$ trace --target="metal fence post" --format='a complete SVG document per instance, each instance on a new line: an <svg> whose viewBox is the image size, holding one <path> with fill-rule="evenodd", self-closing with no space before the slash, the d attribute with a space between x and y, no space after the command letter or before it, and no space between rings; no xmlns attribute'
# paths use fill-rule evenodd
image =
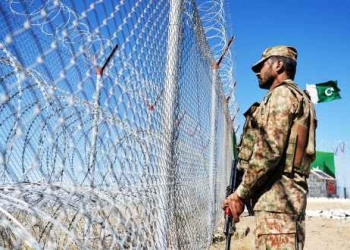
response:
<svg viewBox="0 0 350 250"><path fill-rule="evenodd" d="M176 104L178 96L179 63L181 59L182 33L182 16L183 0L170 0L169 21L167 44L167 50L165 70L165 76L162 112L162 137L164 138L163 151L163 159L165 159L165 167L166 183L163 183L161 188L159 198L162 209L160 216L159 223L156 230L159 238L159 249L168 249L173 248L168 244L177 245L173 238L169 244L169 234L171 231L168 227L171 223L172 210L174 207L174 197L175 180L174 175L175 171L173 162L174 142L174 136L176 128Z"/></svg>
<svg viewBox="0 0 350 250"><path fill-rule="evenodd" d="M209 232L208 238L211 239L212 237L211 233L213 232L212 228L214 224L215 216L214 218L215 208L215 177L216 155L216 119L217 111L216 113L217 107L217 87L218 67L216 63L212 63L212 68L211 77L212 75L211 84L211 105L210 118L211 116L210 125L210 148L209 181L210 197L207 222L208 234Z"/></svg>
<svg viewBox="0 0 350 250"><path fill-rule="evenodd" d="M94 188L95 182L94 184L95 179L95 175L96 153L96 148L98 132L98 124L100 109L100 100L99 102L100 97L101 89L103 85L102 80L102 76L103 72L100 70L96 70L96 81L95 90L93 98L93 119L92 123L91 140L91 144L89 157L88 170L90 173L91 178L90 181L90 186Z"/></svg>
<svg viewBox="0 0 350 250"><path fill-rule="evenodd" d="M346 187L344 187L344 198L346 199L347 198Z"/></svg>
<svg viewBox="0 0 350 250"><path fill-rule="evenodd" d="M115 45L108 57L106 59L102 67L96 67L96 80L95 91L93 97L93 110L94 108L93 115L92 129L91 134L91 145L89 159L89 163L88 170L91 176L90 184L91 188L95 186L95 179L96 157L96 148L98 132L98 124L100 112L100 98L101 92L103 85L103 81L102 79L104 71L107 66L118 48L118 45Z"/></svg>

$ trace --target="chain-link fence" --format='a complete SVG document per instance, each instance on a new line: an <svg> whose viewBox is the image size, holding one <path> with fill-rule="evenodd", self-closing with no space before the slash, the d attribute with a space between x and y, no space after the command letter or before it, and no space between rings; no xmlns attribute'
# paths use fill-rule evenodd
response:
<svg viewBox="0 0 350 250"><path fill-rule="evenodd" d="M0 2L0 187L0 247L8 249L204 249L211 245L212 234L222 215L220 205L224 197L232 159L232 107L233 87L226 91L224 81L231 81L227 66L222 73L215 65L215 57L207 41L201 19L195 2L190 0L124 1L86 0L82 1L64 0L6 0ZM203 11L212 10L208 1L201 6ZM232 59L229 55L227 65L232 65ZM212 0L213 7L221 2Z"/></svg>

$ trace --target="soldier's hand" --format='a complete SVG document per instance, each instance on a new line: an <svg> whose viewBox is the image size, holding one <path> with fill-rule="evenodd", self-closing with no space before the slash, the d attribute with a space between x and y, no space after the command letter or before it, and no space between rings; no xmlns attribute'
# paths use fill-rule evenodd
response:
<svg viewBox="0 0 350 250"><path fill-rule="evenodd" d="M230 195L224 200L222 207L224 210L227 206L231 210L233 218L235 222L239 222L239 216L243 213L244 209L244 203L242 199L235 193L234 193Z"/></svg>

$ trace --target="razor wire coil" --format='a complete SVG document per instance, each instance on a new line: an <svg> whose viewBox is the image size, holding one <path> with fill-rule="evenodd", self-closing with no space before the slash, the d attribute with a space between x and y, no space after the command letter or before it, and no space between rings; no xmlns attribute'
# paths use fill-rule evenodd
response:
<svg viewBox="0 0 350 250"><path fill-rule="evenodd" d="M221 217L220 203L223 199L232 159L232 128L237 123L231 120L238 111L234 98L233 57L230 51L218 73L212 66L224 49L228 38L224 1L216 0L197 3L191 0L175 1L161 0L157 1L49 0L4 0L0 4L0 137L0 247L7 249L196 249L209 248L213 232Z"/></svg>

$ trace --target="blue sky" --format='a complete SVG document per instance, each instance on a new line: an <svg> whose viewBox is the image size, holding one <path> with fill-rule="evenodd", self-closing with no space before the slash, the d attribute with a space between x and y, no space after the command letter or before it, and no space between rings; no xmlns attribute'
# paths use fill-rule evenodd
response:
<svg viewBox="0 0 350 250"><path fill-rule="evenodd" d="M276 45L289 45L298 48L298 66L295 80L302 89L306 89L306 84L318 83L337 79L342 99L326 103L320 103L316 105L316 109L318 121L317 136L317 150L328 151L342 141L346 143L348 149L350 145L350 29L350 0L286 0L282 1L272 0L237 0L229 2L232 30L236 39L232 49L236 63L235 74L237 82L236 97L240 109L239 120L240 128L237 134L241 133L244 120L242 113L254 102L261 100L267 91L259 89L257 80L250 66L259 59L264 49Z"/></svg>

